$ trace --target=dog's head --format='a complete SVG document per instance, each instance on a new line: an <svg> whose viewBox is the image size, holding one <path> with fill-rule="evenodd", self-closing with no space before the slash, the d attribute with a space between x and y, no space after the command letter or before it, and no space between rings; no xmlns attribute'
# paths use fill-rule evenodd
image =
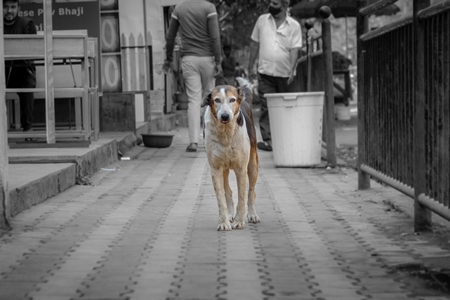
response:
<svg viewBox="0 0 450 300"><path fill-rule="evenodd" d="M211 93L205 96L202 102L201 107L209 106L211 111L211 115L218 120L221 124L228 124L234 118L239 115L239 111L240 105L244 96L242 88L236 88L232 86L226 85L222 85L214 88Z"/></svg>

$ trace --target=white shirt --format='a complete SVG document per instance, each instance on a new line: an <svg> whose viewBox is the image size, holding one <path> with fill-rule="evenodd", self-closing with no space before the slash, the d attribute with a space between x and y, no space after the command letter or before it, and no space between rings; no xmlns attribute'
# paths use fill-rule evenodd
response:
<svg viewBox="0 0 450 300"><path fill-rule="evenodd" d="M290 60L290 50L296 48L302 48L302 33L300 25L296 20L288 16L284 22L277 29L275 19L269 14L263 14L258 19L253 30L251 37L252 40L259 43L259 49L258 72L267 75L278 77L289 77L292 68Z"/></svg>

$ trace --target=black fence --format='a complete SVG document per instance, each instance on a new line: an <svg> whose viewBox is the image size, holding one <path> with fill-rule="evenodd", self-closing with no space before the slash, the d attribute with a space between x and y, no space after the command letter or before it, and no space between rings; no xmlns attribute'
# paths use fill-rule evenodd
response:
<svg viewBox="0 0 450 300"><path fill-rule="evenodd" d="M414 141L414 86L413 67L414 63L413 38L413 19L396 24L383 31L374 31L362 37L362 41L364 49L364 74L358 74L364 76L364 89L358 91L363 94L364 104L361 113L365 116L362 120L365 131L361 138L367 149L361 158L366 165L410 187L414 185L414 174L413 169L414 153L413 149Z"/></svg>
<svg viewBox="0 0 450 300"><path fill-rule="evenodd" d="M424 66L425 88L424 92L425 98L424 108L425 114L425 168L430 171L425 173L426 179L426 183L425 194L449 208L450 184L450 81L450 10L448 6L447 9L442 11L438 10L432 11L427 15L426 13L419 15L419 20L424 32L424 44L429 46L425 47L424 60L425 58Z"/></svg>
<svg viewBox="0 0 450 300"><path fill-rule="evenodd" d="M358 105L359 189L370 188L370 175L411 196L415 201L415 226L418 230L431 226L431 211L450 220L450 45L450 1L444 1L434 6L419 10L420 5L424 5L425 0L414 0L414 16L367 33L367 15L396 1L382 0L369 7L365 7L365 0L358 0L359 9L358 24Z"/></svg>

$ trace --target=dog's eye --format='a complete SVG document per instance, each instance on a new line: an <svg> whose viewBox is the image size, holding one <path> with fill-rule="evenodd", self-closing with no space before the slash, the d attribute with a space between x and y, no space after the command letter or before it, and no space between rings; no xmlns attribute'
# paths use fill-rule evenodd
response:
<svg viewBox="0 0 450 300"><path fill-rule="evenodd" d="M236 98L230 98L230 103L237 101L236 100Z"/></svg>
<svg viewBox="0 0 450 300"><path fill-rule="evenodd" d="M214 100L216 103L220 103L221 102L219 98L215 98Z"/></svg>

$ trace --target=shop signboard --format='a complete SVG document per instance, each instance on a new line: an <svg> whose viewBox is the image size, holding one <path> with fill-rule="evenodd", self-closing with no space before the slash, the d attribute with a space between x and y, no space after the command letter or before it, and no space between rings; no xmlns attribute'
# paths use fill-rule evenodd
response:
<svg viewBox="0 0 450 300"><path fill-rule="evenodd" d="M100 13L99 2L96 0L56 0L52 5L52 12L53 30L81 30L83 29L88 31L88 36L99 38L100 36ZM21 8L20 15L30 18L35 22L38 31L44 31L44 12L42 0L22 0L20 3Z"/></svg>
<svg viewBox="0 0 450 300"><path fill-rule="evenodd" d="M100 23L100 6L98 0L54 0L52 3L52 16L53 30L55 31L86 30L89 37L97 38L100 42L101 38ZM32 19L37 27L37 31L44 31L44 8L42 0L20 0L20 15ZM77 65L71 70L77 74L82 71ZM67 76L63 75L58 77L59 81L65 82ZM101 49L98 49L97 57L101 57ZM99 87L99 91L101 94L101 87Z"/></svg>

